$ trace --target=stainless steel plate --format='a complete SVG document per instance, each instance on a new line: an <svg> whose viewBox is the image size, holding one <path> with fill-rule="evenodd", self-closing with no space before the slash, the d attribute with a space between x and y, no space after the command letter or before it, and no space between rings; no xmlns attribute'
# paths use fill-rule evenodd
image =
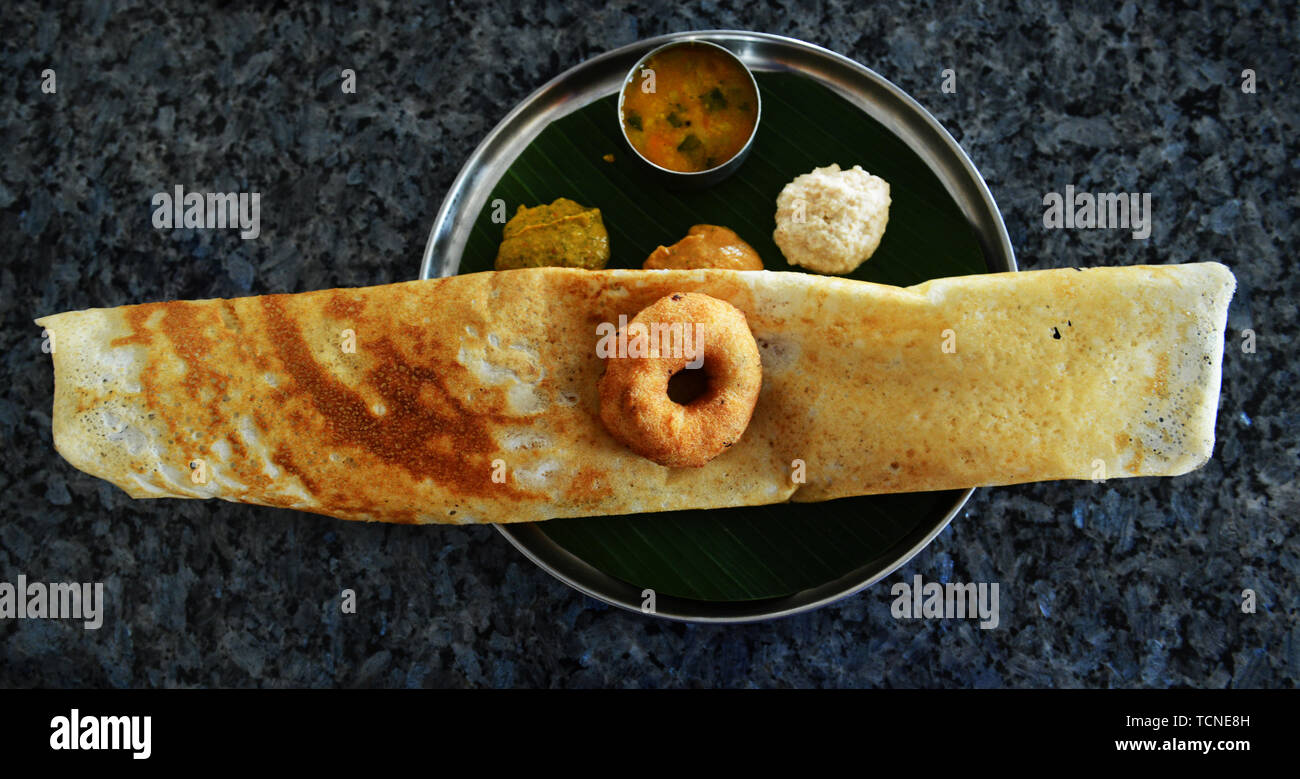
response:
<svg viewBox="0 0 1300 779"><path fill-rule="evenodd" d="M420 279L455 275L473 223L499 178L550 122L618 91L628 69L651 49L675 41L700 40L721 44L739 56L752 70L763 72L797 72L836 92L894 133L925 161L959 206L975 232L990 271L1015 271L1016 263L1004 223L985 182L959 145L924 108L894 85L861 64L810 43L768 34L738 31L698 31L648 39L602 54L557 76L523 101L494 128L469 158L443 202L431 230L420 269ZM657 595L655 616L705 622L742 622L790 615L816 608L852 594L884 578L918 553L947 525L974 492L965 490L944 516L921 526L894 546L885 560L874 560L836 580L781 598L739 602L707 602ZM640 588L605 574L552 541L533 524L497 525L498 530L531 560L563 582L592 597L640 614L642 595Z"/></svg>

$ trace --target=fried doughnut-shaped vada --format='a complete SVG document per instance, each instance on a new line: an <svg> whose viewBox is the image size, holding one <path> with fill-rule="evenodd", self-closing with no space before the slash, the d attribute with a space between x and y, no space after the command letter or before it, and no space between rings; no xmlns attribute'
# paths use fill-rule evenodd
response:
<svg viewBox="0 0 1300 779"><path fill-rule="evenodd" d="M668 467L701 467L737 442L749 424L762 383L760 354L743 312L727 302L701 293L675 293L658 300L638 313L627 325L627 354L609 356L599 387L601 420L610 434L641 456ZM683 406L669 397L669 379L683 370L701 371L705 381L703 392Z"/></svg>

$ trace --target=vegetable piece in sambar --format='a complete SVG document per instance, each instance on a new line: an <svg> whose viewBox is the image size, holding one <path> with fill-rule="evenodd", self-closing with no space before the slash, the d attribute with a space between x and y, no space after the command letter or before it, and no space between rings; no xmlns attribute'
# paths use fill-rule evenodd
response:
<svg viewBox="0 0 1300 779"><path fill-rule="evenodd" d="M715 47L697 44L682 44L667 48L647 59L640 71L653 71L654 92L646 91L648 77L634 78L623 88L622 119L627 139L643 157L660 167L679 172L700 172L723 165L743 149L753 133L758 114L757 96L751 76L733 57Z"/></svg>
<svg viewBox="0 0 1300 779"><path fill-rule="evenodd" d="M495 263L496 270L551 266L603 269L610 257L608 236L599 209L586 207L566 198L559 198L552 203L529 208L521 205L514 216L504 225L503 238Z"/></svg>

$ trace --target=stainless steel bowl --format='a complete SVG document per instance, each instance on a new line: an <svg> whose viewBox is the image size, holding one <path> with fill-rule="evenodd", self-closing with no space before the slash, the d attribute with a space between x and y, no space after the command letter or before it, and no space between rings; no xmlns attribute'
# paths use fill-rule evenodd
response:
<svg viewBox="0 0 1300 779"><path fill-rule="evenodd" d="M719 183L737 170L747 157L754 142L762 116L762 98L757 82L752 72L742 59L723 46L711 42L701 36L688 36L654 48L638 60L629 70L620 88L617 106L617 119L626 148L644 165L655 179L666 188L684 190L702 189ZM668 49L689 46L701 46L717 50L737 64L749 79L755 95L757 111L753 128L743 147L733 156L718 166L702 171L689 172L672 170L661 166L648 159L637 150L628 137L623 111L626 86L640 78L640 71L651 58Z"/></svg>

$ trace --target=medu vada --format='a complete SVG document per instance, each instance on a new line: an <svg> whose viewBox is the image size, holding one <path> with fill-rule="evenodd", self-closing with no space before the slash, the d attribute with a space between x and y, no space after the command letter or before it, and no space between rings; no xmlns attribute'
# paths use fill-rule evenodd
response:
<svg viewBox="0 0 1300 779"><path fill-rule="evenodd" d="M618 341L628 346L606 357L606 370L599 383L601 421L612 436L638 454L666 467L701 467L738 442L751 420L762 382L761 357L743 312L727 302L701 293L674 293L652 303L628 322ZM701 393L683 404L670 398L669 380L683 371L700 372L703 378Z"/></svg>

